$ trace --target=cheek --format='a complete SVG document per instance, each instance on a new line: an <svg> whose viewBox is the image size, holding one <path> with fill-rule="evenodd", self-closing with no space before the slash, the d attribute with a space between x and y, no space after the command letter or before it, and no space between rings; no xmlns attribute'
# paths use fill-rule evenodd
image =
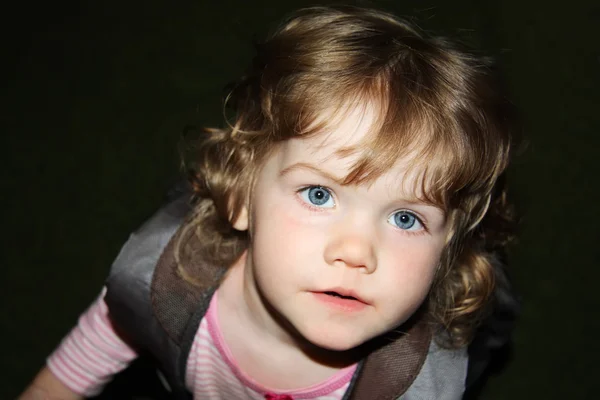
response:
<svg viewBox="0 0 600 400"><path fill-rule="evenodd" d="M440 259L440 252L428 248L420 249L416 246L404 253L403 258L405 257L400 268L405 276L412 281L421 285L425 285L429 284L433 281Z"/></svg>
<svg viewBox="0 0 600 400"><path fill-rule="evenodd" d="M264 202L261 207L256 209L253 221L255 235L257 240L261 241L265 240L270 240L272 244L279 246L284 246L288 244L293 244L298 238L300 231L301 224L299 219L294 217L293 210L285 203L273 201L274 202Z"/></svg>
<svg viewBox="0 0 600 400"><path fill-rule="evenodd" d="M392 253L388 254L388 258L389 273L385 275L384 283L387 287L390 298L388 300L392 302L402 304L406 307L411 309L415 309L420 305L427 295L435 276L439 263L441 251L438 246L418 245L396 246L396 248Z"/></svg>
<svg viewBox="0 0 600 400"><path fill-rule="evenodd" d="M299 264L298 261L306 260L310 256L314 257L318 249L318 245L322 240L322 230L317 229L309 223L297 204L293 204L289 201L274 201L261 203L259 207L255 208L253 218L253 228L252 251L259 267L270 266L270 268L279 268L290 272L299 268L293 268Z"/></svg>
<svg viewBox="0 0 600 400"><path fill-rule="evenodd" d="M258 236L269 237L276 243L283 245L288 244L298 246L303 246L322 231L322 218L310 214L310 212L300 205L298 200L293 195L277 190L272 190L269 196L259 196L262 198L257 198L255 212L253 220L254 230Z"/></svg>

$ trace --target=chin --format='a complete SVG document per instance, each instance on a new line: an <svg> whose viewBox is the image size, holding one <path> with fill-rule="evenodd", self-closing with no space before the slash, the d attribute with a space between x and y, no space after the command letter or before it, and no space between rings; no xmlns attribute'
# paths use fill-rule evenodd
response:
<svg viewBox="0 0 600 400"><path fill-rule="evenodd" d="M313 344L317 346L326 350L339 352L343 352L352 350L359 346L362 342L341 342L338 340L333 340L331 341L325 341L313 342Z"/></svg>
<svg viewBox="0 0 600 400"><path fill-rule="evenodd" d="M299 330L300 333L307 341L320 348L333 351L346 351L351 350L361 345L371 339L371 336L366 336L355 331L350 333L347 328L329 329L325 332L326 329L321 327L318 329L307 331Z"/></svg>

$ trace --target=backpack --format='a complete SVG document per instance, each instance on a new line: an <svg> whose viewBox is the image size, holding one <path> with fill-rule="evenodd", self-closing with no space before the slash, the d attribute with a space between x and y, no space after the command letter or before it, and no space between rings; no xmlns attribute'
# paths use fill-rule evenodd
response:
<svg viewBox="0 0 600 400"><path fill-rule="evenodd" d="M178 272L174 251L178 243L193 247L196 237L182 229L191 210L189 192L181 189L174 198L131 235L114 262L106 282L107 292L105 298L114 327L121 337L143 352L147 352L155 359L175 398L186 399L192 398L185 385L185 373L188 356L198 328L225 270L206 264L192 255L182 261L190 273L201 282L200 286L192 284L181 277ZM451 350L440 348L434 339L430 324L418 315L405 323L397 333L373 340L372 350L366 358L360 362L344 397L345 400L367 400L460 399L464 390L468 357L465 349Z"/></svg>

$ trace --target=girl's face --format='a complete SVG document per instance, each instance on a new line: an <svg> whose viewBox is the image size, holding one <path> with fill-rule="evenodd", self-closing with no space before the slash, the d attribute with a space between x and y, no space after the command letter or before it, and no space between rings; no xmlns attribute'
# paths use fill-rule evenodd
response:
<svg viewBox="0 0 600 400"><path fill-rule="evenodd" d="M248 283L254 285L267 309L274 310L311 343L332 350L348 350L397 327L407 320L423 302L429 290L444 247L447 231L444 213L436 207L417 201L412 191L414 178L405 174L401 163L374 181L361 185L343 185L339 182L346 176L356 158L352 156L340 157L335 154L340 148L357 144L368 132L370 115L354 111L334 131L306 138L288 140L281 145L268 160L259 174L251 198L250 218L252 238L246 263Z"/></svg>

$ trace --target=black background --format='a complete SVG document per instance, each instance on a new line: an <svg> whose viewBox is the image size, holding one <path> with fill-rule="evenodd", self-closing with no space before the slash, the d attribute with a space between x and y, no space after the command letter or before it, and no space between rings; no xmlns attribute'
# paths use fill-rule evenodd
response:
<svg viewBox="0 0 600 400"><path fill-rule="evenodd" d="M0 135L2 235L0 258L0 332L4 349L0 350L0 398L14 398L43 364L44 359L98 293L111 262L130 231L155 210L168 187L177 179L179 167L176 145L183 126L191 123L220 124L220 101L224 84L238 75L251 56L253 37L261 37L273 23L290 10L313 3L306 1L108 1L28 2L2 6ZM381 1L356 3L381 6L404 16L415 16L422 27L460 38L496 57L508 77L512 99L522 111L529 145L513 164L510 176L515 200L523 217L520 240L511 254L511 272L525 303L508 364L490 379L480 399L583 399L597 396L600 347L597 341L600 269L598 164L600 117L600 29L600 5L595 1L544 2L516 0L496 1Z"/></svg>

